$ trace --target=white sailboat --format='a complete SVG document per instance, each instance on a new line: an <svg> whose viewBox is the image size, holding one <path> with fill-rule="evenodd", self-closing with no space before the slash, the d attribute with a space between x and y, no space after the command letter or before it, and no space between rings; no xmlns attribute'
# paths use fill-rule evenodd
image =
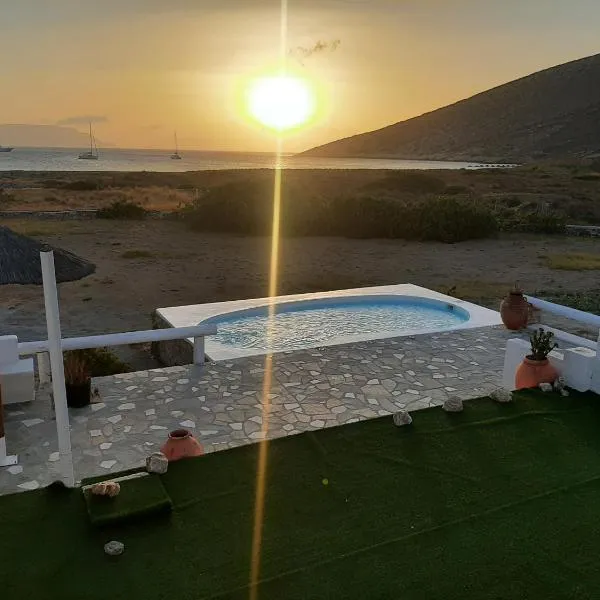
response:
<svg viewBox="0 0 600 600"><path fill-rule="evenodd" d="M172 154L170 158L174 160L181 160L181 156L178 151L178 146L177 135L176 130L174 133L175 149L174 153Z"/></svg>
<svg viewBox="0 0 600 600"><path fill-rule="evenodd" d="M89 127L90 146L90 150L83 153L79 154L78 158L85 160L98 160L99 154L98 156L98 151L92 131L91 121Z"/></svg>

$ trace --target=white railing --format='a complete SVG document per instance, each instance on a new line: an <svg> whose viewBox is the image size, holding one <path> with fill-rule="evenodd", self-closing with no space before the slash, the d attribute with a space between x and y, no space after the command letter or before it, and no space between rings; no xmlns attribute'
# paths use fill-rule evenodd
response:
<svg viewBox="0 0 600 600"><path fill-rule="evenodd" d="M159 329L69 338L62 338L61 343L62 350L77 350L166 341L191 338L193 342L193 364L202 365L205 361L205 336L217 334L217 326L211 324L177 328ZM29 342L21 342L18 346L20 356L36 355L37 360L39 381L44 383L50 381L50 371L48 354L49 350L49 340L44 340Z"/></svg>
<svg viewBox="0 0 600 600"><path fill-rule="evenodd" d="M544 311L576 321L592 327L600 328L600 316L576 309L560 305L530 296L526 296L527 301L535 308ZM578 346L583 346L597 351L597 355L600 360L600 334L597 342L576 336L550 327L545 327L554 333L556 338L561 339Z"/></svg>

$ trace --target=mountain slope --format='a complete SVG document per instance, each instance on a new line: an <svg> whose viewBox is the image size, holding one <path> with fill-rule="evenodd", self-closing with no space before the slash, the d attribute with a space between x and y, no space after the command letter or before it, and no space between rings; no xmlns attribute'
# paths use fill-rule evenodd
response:
<svg viewBox="0 0 600 600"><path fill-rule="evenodd" d="M305 155L331 157L389 157L409 159L498 161L505 162L569 156L579 156L600 153L600 54L544 70L503 85L448 106L384 128L333 142L307 151Z"/></svg>

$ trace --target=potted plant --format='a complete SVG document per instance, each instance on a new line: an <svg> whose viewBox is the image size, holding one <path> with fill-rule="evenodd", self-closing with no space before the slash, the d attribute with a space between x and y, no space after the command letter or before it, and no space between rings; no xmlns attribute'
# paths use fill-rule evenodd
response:
<svg viewBox="0 0 600 600"><path fill-rule="evenodd" d="M66 352L64 356L64 369L67 403L69 407L76 408L87 406L90 402L91 396L91 375L87 364L85 360L75 352Z"/></svg>
<svg viewBox="0 0 600 600"><path fill-rule="evenodd" d="M505 326L510 330L519 330L527 326L530 309L530 306L523 294L523 290L519 289L516 284L513 288L502 301L500 307L500 312L501 318Z"/></svg>
<svg viewBox="0 0 600 600"><path fill-rule="evenodd" d="M531 350L531 354L527 355L517 370L515 379L516 389L521 389L538 387L540 383L553 383L559 376L558 372L548 359L549 353L559 345L554 342L554 334L551 332L546 332L543 328L539 328L530 336Z"/></svg>

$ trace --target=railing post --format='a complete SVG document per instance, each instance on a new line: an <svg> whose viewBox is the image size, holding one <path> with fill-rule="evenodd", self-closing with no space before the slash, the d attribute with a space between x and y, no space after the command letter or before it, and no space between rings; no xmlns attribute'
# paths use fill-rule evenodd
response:
<svg viewBox="0 0 600 600"><path fill-rule="evenodd" d="M203 335L199 337L193 337L193 361L195 365L203 365L205 361L205 340Z"/></svg>
<svg viewBox="0 0 600 600"><path fill-rule="evenodd" d="M36 354L38 371L38 378L40 384L46 384L51 381L50 370L49 354L46 352L41 352Z"/></svg>
<svg viewBox="0 0 600 600"><path fill-rule="evenodd" d="M48 340L56 421L61 474L64 484L68 487L74 487L75 483L70 433L69 417L66 394L58 297L53 250L45 246L40 253L41 261Z"/></svg>

